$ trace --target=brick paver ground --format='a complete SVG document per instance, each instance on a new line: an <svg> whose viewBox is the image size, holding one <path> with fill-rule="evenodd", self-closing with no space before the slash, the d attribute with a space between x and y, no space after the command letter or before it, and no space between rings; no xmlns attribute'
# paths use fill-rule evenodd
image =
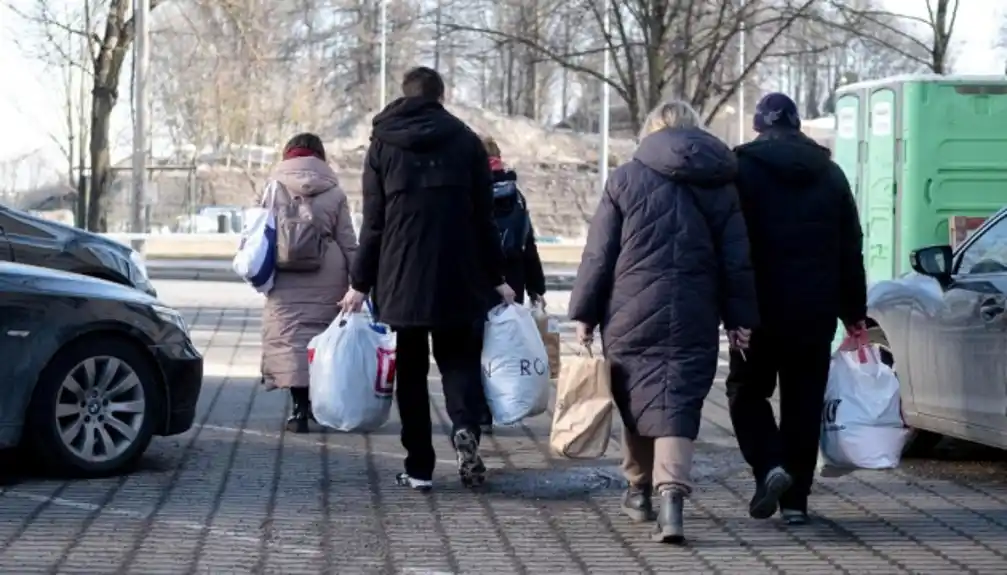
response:
<svg viewBox="0 0 1007 575"><path fill-rule="evenodd" d="M253 377L258 365L258 299L238 285L167 281L160 286L164 300L185 311L198 344L206 352L207 374L197 426L184 436L155 440L136 474L100 480L66 482L24 477L0 491L0 573L184 574L189 573L365 574L654 573L786 573L809 575L820 573L1007 573L1007 486L997 481L924 479L908 471L868 472L819 482L812 504L822 520L801 529L748 519L746 507L751 485L731 434L720 382L708 402L697 455L697 493L688 506L689 547L676 548L649 543L648 527L629 524L619 514L618 442L612 442L608 458L595 462L555 461L546 448L549 418L544 415L516 428L498 430L483 448L492 473L490 486L477 493L460 488L453 470L442 399L436 391L433 412L439 424L437 490L429 497L403 490L393 484L401 460L397 420L370 436L320 432L297 436L282 431L288 400L282 392L263 393ZM562 312L562 294L551 306Z"/></svg>

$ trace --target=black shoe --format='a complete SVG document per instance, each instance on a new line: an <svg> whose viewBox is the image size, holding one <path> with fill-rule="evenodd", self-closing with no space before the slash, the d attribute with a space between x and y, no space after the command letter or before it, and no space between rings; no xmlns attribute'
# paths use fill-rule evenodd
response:
<svg viewBox="0 0 1007 575"><path fill-rule="evenodd" d="M453 443L457 454L458 472L463 485L467 487L477 487L482 485L485 481L486 468L479 454L479 444L475 434L467 429L460 429L453 435Z"/></svg>
<svg viewBox="0 0 1007 575"><path fill-rule="evenodd" d="M769 471L764 480L757 485L756 491L750 502L749 510L751 518L760 519L767 519L772 517L777 511L780 499L792 485L792 477L779 466Z"/></svg>
<svg viewBox="0 0 1007 575"><path fill-rule="evenodd" d="M641 486L631 485L624 494L622 501L622 512L633 522L640 523L656 520L657 516L654 511L652 499L652 489L650 485L645 485Z"/></svg>
<svg viewBox="0 0 1007 575"><path fill-rule="evenodd" d="M287 430L293 433L303 434L309 432L309 421L314 419L311 412L310 401L300 393L296 394L292 393L293 403L292 413L287 422Z"/></svg>
<svg viewBox="0 0 1007 575"><path fill-rule="evenodd" d="M414 478L403 472L398 474L396 477L396 481L398 485L410 488L411 489L425 493L431 491L433 486L432 480L426 480Z"/></svg>
<svg viewBox="0 0 1007 575"><path fill-rule="evenodd" d="M685 543L684 526L684 503L685 495L680 491L673 488L663 488L659 494L660 509L657 518L657 524L652 539L656 542L679 545Z"/></svg>
<svg viewBox="0 0 1007 575"><path fill-rule="evenodd" d="M288 419L286 424L286 428L288 432L300 434L304 434L309 432L309 421L307 415L295 411Z"/></svg>
<svg viewBox="0 0 1007 575"><path fill-rule="evenodd" d="M792 509L781 507L780 512L783 519L786 524L792 526L799 526L809 524L809 516L806 510L798 509Z"/></svg>

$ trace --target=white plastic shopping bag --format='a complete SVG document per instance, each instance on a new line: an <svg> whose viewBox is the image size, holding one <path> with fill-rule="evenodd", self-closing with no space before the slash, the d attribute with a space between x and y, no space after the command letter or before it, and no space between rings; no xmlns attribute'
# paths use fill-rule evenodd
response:
<svg viewBox="0 0 1007 575"><path fill-rule="evenodd" d="M320 424L342 431L373 431L388 421L393 398L395 371L395 335L385 325L376 323L366 313L342 314L321 334L312 339L308 345L310 384L310 398L314 417Z"/></svg>
<svg viewBox="0 0 1007 575"><path fill-rule="evenodd" d="M541 414L547 409L549 390L549 357L535 321L529 310L517 305L500 305L490 311L485 327L482 360L484 390L495 425L513 425L525 418Z"/></svg>
<svg viewBox="0 0 1007 575"><path fill-rule="evenodd" d="M822 416L820 472L827 476L839 476L855 469L886 469L898 466L908 434L901 412L899 383L893 369L883 363L876 344L853 351L837 351L832 358Z"/></svg>
<svg viewBox="0 0 1007 575"><path fill-rule="evenodd" d="M268 206L246 210L245 215L247 219L243 228L241 242L232 263L233 270L259 293L267 293L272 289L276 263L276 220L273 208L272 194L267 189Z"/></svg>

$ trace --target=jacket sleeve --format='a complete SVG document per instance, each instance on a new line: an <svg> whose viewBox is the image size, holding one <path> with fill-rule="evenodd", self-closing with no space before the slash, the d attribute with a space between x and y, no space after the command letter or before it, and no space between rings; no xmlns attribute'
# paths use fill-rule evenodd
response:
<svg viewBox="0 0 1007 575"><path fill-rule="evenodd" d="M487 154L482 144L474 134L472 134L474 154L472 170L472 201L479 253L486 279L493 288L505 283L504 260L499 234L493 215L493 181Z"/></svg>
<svg viewBox="0 0 1007 575"><path fill-rule="evenodd" d="M839 168L834 166L836 185L839 193L841 226L840 285L841 290L840 319L846 326L865 319L867 315L867 291L863 252L863 233L854 196L846 177Z"/></svg>
<svg viewBox="0 0 1007 575"><path fill-rule="evenodd" d="M758 327L760 321L753 266L751 262L749 238L737 190L734 186L728 186L723 192L720 222L712 227L719 260L720 294L721 315L725 329Z"/></svg>
<svg viewBox="0 0 1007 575"><path fill-rule="evenodd" d="M349 208L348 201L344 196L340 201L337 210L336 218L332 232L332 236L343 253L348 265L352 266L358 249L358 240L353 228L352 218Z"/></svg>
<svg viewBox="0 0 1007 575"><path fill-rule="evenodd" d="M359 246L351 268L351 285L354 290L364 293L370 293L376 282L385 217L385 200L380 163L380 142L372 141L366 155L362 179L363 215L359 238Z"/></svg>
<svg viewBox="0 0 1007 575"><path fill-rule="evenodd" d="M617 174L613 174L608 181L590 225L586 242L570 298L569 315L571 320L581 322L593 327L599 325L604 315L613 286L615 266L620 252L623 216L612 194L620 184L616 183Z"/></svg>
<svg viewBox="0 0 1007 575"><path fill-rule="evenodd" d="M535 239L535 230L529 221L529 230L523 256L523 261L525 276L525 289L531 294L538 296L544 295L546 291L545 279L543 266L537 248L537 243Z"/></svg>

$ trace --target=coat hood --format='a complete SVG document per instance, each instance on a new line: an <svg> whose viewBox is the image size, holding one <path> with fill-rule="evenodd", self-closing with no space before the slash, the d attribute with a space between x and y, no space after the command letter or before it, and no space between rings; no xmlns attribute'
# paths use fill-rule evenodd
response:
<svg viewBox="0 0 1007 575"><path fill-rule="evenodd" d="M771 130L761 134L753 141L737 147L735 151L737 155L749 158L770 168L776 177L783 181L807 184L814 183L829 173L828 169L831 163L831 152L798 130Z"/></svg>
<svg viewBox="0 0 1007 575"><path fill-rule="evenodd" d="M297 157L281 161L274 169L271 177L284 185L290 193L305 196L314 196L334 188L339 188L339 181L333 169L324 161L314 157Z"/></svg>
<svg viewBox="0 0 1007 575"><path fill-rule="evenodd" d="M393 147L410 150L423 150L435 148L445 141L468 129L464 123L449 112L438 102L423 98L413 97L403 97L392 102L373 119L372 137Z"/></svg>
<svg viewBox="0 0 1007 575"><path fill-rule="evenodd" d="M737 161L730 148L715 136L699 128L666 128L647 136L642 140L634 155L634 159L675 181L707 188L720 187L733 181L737 172Z"/></svg>

